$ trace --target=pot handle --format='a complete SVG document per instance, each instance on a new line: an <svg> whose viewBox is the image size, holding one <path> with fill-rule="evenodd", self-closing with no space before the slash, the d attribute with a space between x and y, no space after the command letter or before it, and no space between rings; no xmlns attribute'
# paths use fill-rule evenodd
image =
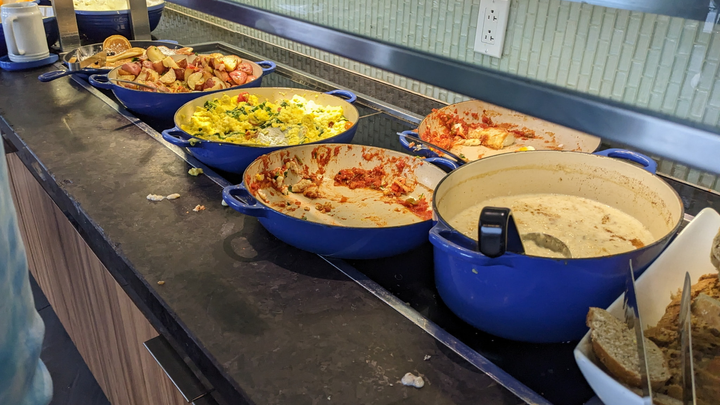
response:
<svg viewBox="0 0 720 405"><path fill-rule="evenodd" d="M452 160L446 158L440 157L429 157L424 159L427 162L435 164L435 165L444 167L450 170L451 171L456 169L459 167L458 163Z"/></svg>
<svg viewBox="0 0 720 405"><path fill-rule="evenodd" d="M245 187L242 183L234 186L228 186L223 189L223 200L231 207L240 213L256 217L267 217L267 208L258 202Z"/></svg>
<svg viewBox="0 0 720 405"><path fill-rule="evenodd" d="M340 96L340 98L344 98L348 102L352 104L353 103L357 100L357 96L353 93L349 91L345 90L341 90L337 89L339 90L334 90L326 92L325 94L336 96Z"/></svg>
<svg viewBox="0 0 720 405"><path fill-rule="evenodd" d="M508 251L520 254L524 254L524 248L521 241L519 233L511 212L510 208L492 207L484 207L480 215L478 226L478 251L487 257L494 258L504 255Z"/></svg>
<svg viewBox="0 0 720 405"><path fill-rule="evenodd" d="M262 67L263 73L262 75L264 76L271 73L275 71L276 67L275 63L271 61L260 61L255 63L260 66Z"/></svg>
<svg viewBox="0 0 720 405"><path fill-rule="evenodd" d="M407 130L401 132L404 136L399 138L400 143L405 149L414 154L420 156L424 157L429 158L439 157L439 155L424 145L416 143L414 146L410 146L411 141L406 137L412 137L419 138L418 132Z"/></svg>
<svg viewBox="0 0 720 405"><path fill-rule="evenodd" d="M94 74L88 77L90 84L94 87L104 89L112 89L115 85L111 83L107 75L108 74Z"/></svg>
<svg viewBox="0 0 720 405"><path fill-rule="evenodd" d="M189 135L188 135L177 127L165 130L161 133L164 140L174 145L181 147L192 147L198 143L191 143Z"/></svg>
<svg viewBox="0 0 720 405"><path fill-rule="evenodd" d="M429 232L429 241L437 248L448 254L459 255L468 260L478 263L479 260L483 260L483 266L491 265L496 266L515 267L515 258L507 256L493 259L489 262L485 260L489 259L477 251L475 245L467 243L467 238L456 230L449 228L443 222L437 222Z"/></svg>
<svg viewBox="0 0 720 405"><path fill-rule="evenodd" d="M178 42L178 41L166 39L160 39L162 40L157 40L154 42L160 42L176 45L180 44Z"/></svg>
<svg viewBox="0 0 720 405"><path fill-rule="evenodd" d="M623 149L616 148L612 148L597 152L593 154L615 158L629 160L638 163L642 165L644 169L655 175L657 167L657 163L651 158L643 154L636 152Z"/></svg>
<svg viewBox="0 0 720 405"><path fill-rule="evenodd" d="M63 70L53 71L44 73L38 76L38 80L42 82L49 82L62 77L79 73L86 73L86 72L75 70L77 71Z"/></svg>

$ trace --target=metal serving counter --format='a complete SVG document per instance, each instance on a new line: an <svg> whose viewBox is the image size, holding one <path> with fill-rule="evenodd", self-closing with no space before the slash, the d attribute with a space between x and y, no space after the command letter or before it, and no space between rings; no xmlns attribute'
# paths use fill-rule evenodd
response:
<svg viewBox="0 0 720 405"><path fill-rule="evenodd" d="M583 404L593 396L575 364L572 354L576 342L546 345L507 341L476 330L457 318L440 300L434 285L431 247L427 244L411 252L386 259L349 261L325 259L332 271L324 270L312 277L353 280L357 287L370 293L373 299L363 298L363 302L383 303L383 307L417 328L389 328L387 322L398 322L384 310L384 319L355 325L369 329L359 333L361 337L373 330L388 329L384 336L396 345L415 340L414 334L433 337L436 344L427 363L410 367L421 371L423 366L452 359L463 371L446 369L443 377L454 389L443 385L423 389L435 399L427 403L471 403L481 401L485 403L505 403L517 401L538 404ZM179 301L183 295L183 288L193 288L186 280L201 278L223 294L237 295L237 300L271 300L283 307L293 304L283 295L277 297L261 289L246 290L230 272L213 270L207 275L215 278L229 280L234 287L219 287L216 281L188 271L182 261L171 260L184 275L177 281L186 286L169 293L167 289L155 291L152 295L159 295L160 301L145 303L147 316L156 320L170 337L192 347L189 354L219 391L233 399L233 391L245 392L244 400L261 403L266 394L253 394L259 387L247 386L248 363L229 365L237 346L215 343L217 337L195 328L195 322L185 319ZM275 263L274 271L261 279L269 285L275 285L287 275L306 267L315 268L320 262L311 255L302 253L291 259L279 253L290 248L270 236L251 218L228 210L223 213L206 212L201 215L222 215L222 221L209 220L208 224L195 220L192 226L200 233L205 233L204 227L221 226L223 221L241 221L244 248L258 253L252 260L234 251L235 268L244 272L263 262ZM46 86L62 86L64 98L73 98L73 92L89 94L145 134L159 142L155 148L143 142L149 160L158 153L157 148L174 151L176 159L196 167L203 167L209 181L191 194L211 198L211 204L220 204L220 187L240 182L240 176L216 172L202 165L183 151L163 141L158 132L173 126L172 121L137 118L119 105L110 92L95 90L81 79L75 79L74 90L61 83ZM402 150L394 132L415 128L419 121L419 117L360 94L357 104L361 116L355 143ZM98 139L97 146L85 145L85 141L66 143L63 147L68 155L63 161L40 142L62 142L62 136L44 141L28 132L28 128L16 126L18 121L28 122L19 117L17 108L11 108L9 96L3 95L0 102L0 112L6 120L0 127L10 141L20 148L26 164L40 163L55 173L54 165L67 166L73 159L88 159L89 155L73 153L74 147L93 148L109 143ZM94 249L108 249L102 246L118 237L112 218L93 214L93 206L98 201L92 195L101 191L88 188L91 181L87 186L79 184L69 188L62 185L55 193L61 192L83 203L77 215L87 215L85 220L75 220L82 226L89 221L97 224L95 231L107 232L106 239L93 238ZM337 87L326 80L280 65L275 73L264 78L263 86L292 87L326 91ZM668 179L683 197L687 212L693 214L706 206L720 207L720 197ZM225 319L216 325L221 329L253 324L250 313L235 299L225 297L220 299L227 304ZM515 395L514 401L505 393L500 400L497 394L470 388L465 372L489 377ZM144 272L136 269L122 277L138 277L138 283L129 282L126 288L140 291L139 295L152 284L158 273L167 275L170 270ZM62 98L52 99L54 104L43 110L59 118L83 113L82 107L64 104ZM348 306L327 301L314 310L326 313L328 323L347 316ZM92 135L111 137L113 145L124 144L128 129L119 123ZM254 60L265 59L224 44L196 44L196 50L232 52ZM173 171L173 179L178 175L169 160L161 166L151 165L134 174L151 178L156 188L159 181L151 171ZM1 73L0 82L23 81L37 91L43 91L42 87L32 82L34 73L18 74ZM320 356L344 349L348 344L341 339L325 343L327 349L318 348L316 354ZM102 171L120 165L108 156L103 156L97 165ZM137 252L130 264L140 268L148 266L146 255ZM120 233L120 239L137 237L144 241L151 235L137 235L147 230ZM186 326L180 328L161 314L174 312ZM332 379L343 378L347 370L336 366L328 377ZM328 396L341 403L353 403L346 394L334 393ZM265 363L252 363L257 367L268 367L260 373L265 376L277 367ZM342 301L341 294L358 295L356 290L336 290L337 298ZM194 261L197 266L217 266L214 261ZM373 403L388 403L387 391ZM273 384L264 379L260 391L268 390ZM44 182L62 182L63 177L51 177ZM325 373L324 369L313 370L306 368L306 373ZM242 331L233 337L233 341L242 342ZM326 326L316 325L318 337ZM282 363L289 360L275 356L274 361ZM287 321L280 319L277 328L288 328L282 324ZM297 296L299 300L311 298L302 294ZM379 383L387 390L392 389L386 383ZM418 403L423 398L411 393ZM431 385L440 382L430 376ZM57 185L47 184L48 189L56 189ZM283 357L292 355L283 348ZM75 187L81 187L85 190L79 194ZM193 228L186 228L183 232L194 232ZM107 259L111 265L117 266L114 260ZM306 387L311 391L322 387ZM176 221L171 216L164 221ZM58 90L46 87L51 93ZM313 384L304 377L305 384ZM283 344L296 345L284 340ZM151 262L157 263L161 255ZM369 336L360 339L377 339ZM206 305L208 300L198 300Z"/></svg>

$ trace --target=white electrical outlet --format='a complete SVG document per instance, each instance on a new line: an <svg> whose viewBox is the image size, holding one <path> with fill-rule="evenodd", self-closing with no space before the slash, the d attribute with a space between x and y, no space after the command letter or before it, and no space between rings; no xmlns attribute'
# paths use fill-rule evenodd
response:
<svg viewBox="0 0 720 405"><path fill-rule="evenodd" d="M495 57L501 57L502 53L509 14L510 0L481 0L478 21L476 36L474 47L474 51L489 55Z"/></svg>

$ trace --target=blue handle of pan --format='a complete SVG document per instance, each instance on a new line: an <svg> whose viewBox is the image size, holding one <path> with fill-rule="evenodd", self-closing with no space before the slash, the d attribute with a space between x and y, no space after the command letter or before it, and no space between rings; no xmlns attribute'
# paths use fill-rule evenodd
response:
<svg viewBox="0 0 720 405"><path fill-rule="evenodd" d="M162 131L162 135L163 139L172 144L181 147L191 147L194 145L189 141L190 137L183 131L177 127L176 127Z"/></svg>
<svg viewBox="0 0 720 405"><path fill-rule="evenodd" d="M115 85L111 83L107 75L108 74L92 74L88 79L91 85L97 88L106 89L112 89Z"/></svg>
<svg viewBox="0 0 720 405"><path fill-rule="evenodd" d="M411 147L412 140L405 137L399 137L399 141L404 148L408 151L416 155L428 158L432 158L439 157L439 155L424 145L417 143ZM418 132L407 130L402 132L402 134L411 137L419 138Z"/></svg>
<svg viewBox="0 0 720 405"><path fill-rule="evenodd" d="M629 160L637 163L642 165L644 169L655 175L657 167L657 163L651 158L643 154L636 152L623 149L616 148L612 148L601 151L594 153L597 155L605 156L615 158Z"/></svg>
<svg viewBox="0 0 720 405"><path fill-rule="evenodd" d="M255 62L262 68L263 72L263 76L264 76L271 73L276 69L276 65L274 62L268 61L261 61L259 62Z"/></svg>
<svg viewBox="0 0 720 405"><path fill-rule="evenodd" d="M446 158L440 157L427 157L429 158L425 158L425 161L432 163L438 166L442 166L447 168L451 171L456 169L460 166L459 165L458 163L452 160Z"/></svg>
<svg viewBox="0 0 720 405"><path fill-rule="evenodd" d="M357 96L353 93L349 91L345 90L334 90L324 93L329 95L338 96L342 98L343 98L348 102L352 104L353 103L357 100Z"/></svg>
<svg viewBox="0 0 720 405"><path fill-rule="evenodd" d="M267 216L267 208L258 202L244 186L242 183L234 186L228 186L223 189L223 200L232 208L240 213L256 217L263 217Z"/></svg>

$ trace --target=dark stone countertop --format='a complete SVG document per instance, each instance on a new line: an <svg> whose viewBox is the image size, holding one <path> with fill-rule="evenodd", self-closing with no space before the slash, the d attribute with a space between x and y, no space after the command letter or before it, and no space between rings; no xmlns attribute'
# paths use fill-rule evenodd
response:
<svg viewBox="0 0 720 405"><path fill-rule="evenodd" d="M35 77L51 67L25 72L0 72L0 128L20 157L153 325L189 357L228 403L285 404L471 404L516 404L522 401L454 353L316 255L294 249L276 240L256 221L221 205L221 188L206 176L192 177L186 173L190 166L180 157L68 78L41 84ZM423 389L405 387L397 382L407 372L422 373L428 382ZM145 198L149 194L181 193L180 199L153 203ZM207 209L197 213L191 210L199 203Z"/></svg>

